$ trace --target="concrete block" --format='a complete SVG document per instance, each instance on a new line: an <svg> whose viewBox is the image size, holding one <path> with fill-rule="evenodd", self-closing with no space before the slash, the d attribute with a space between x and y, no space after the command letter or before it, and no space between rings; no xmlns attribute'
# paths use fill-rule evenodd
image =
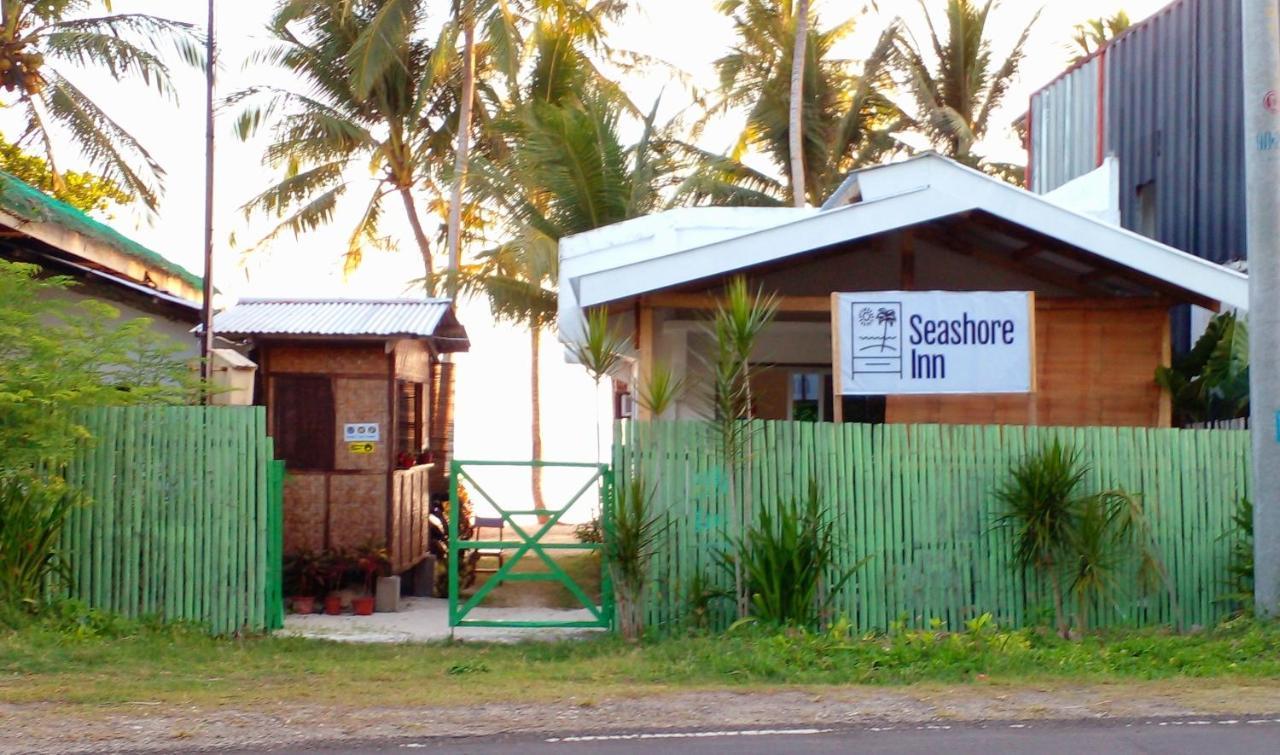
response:
<svg viewBox="0 0 1280 755"><path fill-rule="evenodd" d="M376 589L375 611L380 612L399 612L400 587L400 576L395 576L378 578Z"/></svg>

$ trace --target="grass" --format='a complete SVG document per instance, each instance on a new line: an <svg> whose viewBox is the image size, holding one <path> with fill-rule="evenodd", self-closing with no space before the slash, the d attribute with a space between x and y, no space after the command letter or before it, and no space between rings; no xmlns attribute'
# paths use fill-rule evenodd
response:
<svg viewBox="0 0 1280 755"><path fill-rule="evenodd" d="M526 581L522 582L507 582L497 587L485 597L480 605L488 607L542 607L568 609L581 608L582 604L560 582L544 581ZM594 552L548 551L551 556L566 573L584 592L590 599L599 602L601 585L601 569L598 555ZM512 569L512 573L547 573L547 566L531 551L523 557ZM479 574L474 587L461 592L463 599L470 598L493 574ZM485 567L497 567L494 559L486 558L480 564Z"/></svg>
<svg viewBox="0 0 1280 755"><path fill-rule="evenodd" d="M115 621L90 612L67 611L0 632L0 703L116 704L141 701L200 706L269 703L340 703L348 707L456 705L484 702L531 702L580 696L622 697L677 690L726 689L748 690L854 684L897 685L920 683L1071 683L1200 678L1255 679L1280 678L1280 626L1242 622L1198 635L1173 635L1150 631L1115 633L1068 643L1044 631L1001 632L982 625L954 636L915 631L862 639L841 634L769 633L747 628L721 635L700 635L636 645L612 638L518 645L448 644L366 646L287 638L212 639L190 628Z"/></svg>

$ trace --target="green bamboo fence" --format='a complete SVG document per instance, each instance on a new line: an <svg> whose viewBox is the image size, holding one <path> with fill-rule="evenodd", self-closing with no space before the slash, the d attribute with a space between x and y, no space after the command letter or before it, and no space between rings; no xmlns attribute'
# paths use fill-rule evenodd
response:
<svg viewBox="0 0 1280 755"><path fill-rule="evenodd" d="M939 620L952 630L989 611L1002 626L1023 626L1043 620L1052 602L1044 585L1012 566L1009 532L995 525L1000 509L994 493L1016 461L1056 436L1078 449L1091 470L1087 483L1093 491L1117 486L1142 495L1153 523L1155 546L1168 574L1166 590L1139 590L1134 565L1106 605L1094 606L1092 623L1098 626L1210 626L1226 615L1227 567L1233 534L1229 518L1238 499L1248 495L1249 434L1241 431L1128 428L1050 428L978 426L925 426L752 422L748 435L749 461L743 465L748 511L806 495L809 479L816 479L842 542L842 565L867 560L836 600L835 611L861 631L885 630L896 623L924 628ZM732 589L732 580L717 558L729 549L740 526L715 427L697 422L629 422L618 425L614 453L618 486L638 472L653 491L654 510L667 519L661 546L653 560L647 619L650 627L671 629L685 624L708 587ZM713 624L723 626L732 619L730 601L713 602Z"/></svg>
<svg viewBox="0 0 1280 755"><path fill-rule="evenodd" d="M71 575L64 593L91 606L129 617L147 616L196 622L221 635L279 628L284 623L281 579L283 463L273 460L273 441L266 435L264 410L258 407L157 407L100 408L84 413L82 421L93 438L67 468L67 482L84 493L88 503L74 511L64 531L63 545Z"/></svg>

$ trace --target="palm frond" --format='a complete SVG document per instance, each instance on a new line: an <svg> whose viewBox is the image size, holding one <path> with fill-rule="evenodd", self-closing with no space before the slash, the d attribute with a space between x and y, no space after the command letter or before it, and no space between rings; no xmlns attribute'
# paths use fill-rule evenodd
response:
<svg viewBox="0 0 1280 755"><path fill-rule="evenodd" d="M345 57L345 61L350 70L351 85L356 97L367 98L392 67L402 65L402 56L407 46L410 34L414 31L422 5L418 0L385 0L369 24L363 29Z"/></svg>
<svg viewBox="0 0 1280 755"><path fill-rule="evenodd" d="M142 198L149 209L156 210L164 170L135 137L112 119L81 91L60 75L51 73L48 87L40 97L52 119L65 128L74 138L83 155L103 177L125 187L129 191Z"/></svg>

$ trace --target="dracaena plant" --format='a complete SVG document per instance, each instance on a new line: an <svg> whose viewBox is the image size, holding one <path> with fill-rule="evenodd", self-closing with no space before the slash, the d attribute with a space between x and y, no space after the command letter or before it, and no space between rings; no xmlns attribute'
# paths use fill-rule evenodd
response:
<svg viewBox="0 0 1280 755"><path fill-rule="evenodd" d="M1131 571L1136 574L1136 587L1146 593L1163 586L1174 597L1165 568L1156 551L1152 528L1141 497L1120 489L1086 491L1084 482L1091 472L1078 451L1055 440L1017 462L995 495L1003 509L996 522L1012 531L1014 563L1019 570L1032 571L1050 583L1058 632L1069 637L1066 595L1075 599L1074 615L1077 632L1087 631L1093 606L1119 605L1118 594L1129 588L1126 582Z"/></svg>

